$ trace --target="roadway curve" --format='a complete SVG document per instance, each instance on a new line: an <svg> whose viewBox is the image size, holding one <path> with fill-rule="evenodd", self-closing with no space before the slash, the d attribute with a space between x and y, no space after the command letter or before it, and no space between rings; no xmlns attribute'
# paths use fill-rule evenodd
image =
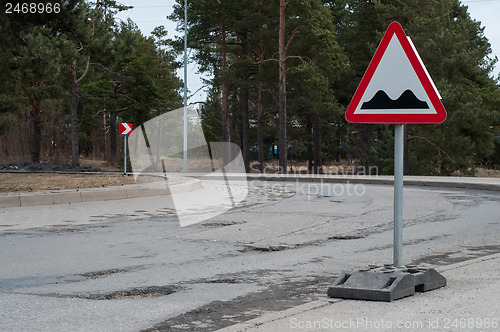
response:
<svg viewBox="0 0 500 332"><path fill-rule="evenodd" d="M325 297L327 287L341 271L374 264L392 263L392 187L383 185L298 182L262 182L250 180L250 193L243 205L200 224L180 228L169 196L147 197L113 201L5 208L0 209L0 330L95 331L125 330L210 331L252 319L268 312L285 309ZM440 268L450 264L500 252L500 193L496 191L405 186L403 262Z"/></svg>

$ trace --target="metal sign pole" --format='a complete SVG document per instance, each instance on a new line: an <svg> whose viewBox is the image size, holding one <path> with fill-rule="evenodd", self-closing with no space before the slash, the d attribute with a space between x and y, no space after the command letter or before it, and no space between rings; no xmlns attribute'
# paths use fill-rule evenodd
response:
<svg viewBox="0 0 500 332"><path fill-rule="evenodd" d="M394 136L394 232L393 265L381 267L372 265L357 272L349 271L342 273L328 289L328 296L339 298L390 301L411 295L417 291L422 292L446 286L446 279L435 270L413 266L403 266L402 252L403 248L403 192L404 160L404 124L415 123L440 123L446 120L446 112L435 87L416 50L398 22L394 22L389 25L346 111L346 120L352 123L376 123L393 124L395 129ZM400 97L395 101L387 93L395 95L400 92ZM425 104L429 112L421 112Z"/></svg>
<svg viewBox="0 0 500 332"><path fill-rule="evenodd" d="M395 125L394 146L394 245L393 264L397 267L402 267L403 264L402 259L402 247L403 225L403 179L404 147L404 125L402 124Z"/></svg>
<svg viewBox="0 0 500 332"><path fill-rule="evenodd" d="M129 135L124 135L124 172L125 176L127 172L127 136Z"/></svg>

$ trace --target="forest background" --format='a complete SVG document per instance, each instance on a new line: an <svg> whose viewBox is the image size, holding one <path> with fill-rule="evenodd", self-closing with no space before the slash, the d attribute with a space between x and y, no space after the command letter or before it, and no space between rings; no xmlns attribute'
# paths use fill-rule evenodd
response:
<svg viewBox="0 0 500 332"><path fill-rule="evenodd" d="M393 174L393 131L390 125L350 125L344 118L345 110L389 22L399 21L413 41L443 98L448 117L442 125L405 125L405 173L417 175L473 174L477 167L500 169L500 99L499 80L491 75L496 59L484 34L484 28L468 14L467 7L457 0L384 0L362 1L290 0L286 1L242 0L189 0L188 5L188 44L192 59L209 78L209 95L203 106L202 121L207 141L232 141L241 147L247 170L264 170L264 165L275 160L283 173L298 162L306 162L309 172L322 172L325 164L347 164L369 169L376 165L379 174ZM184 41L170 39L164 27L159 26L146 38L133 22L116 19L116 14L128 8L115 1L105 0L94 1L68 0L64 1L37 1L45 6L43 12L19 9L10 13L0 12L0 147L0 163L25 161L80 164L80 157L104 160L110 165L119 165L122 147L117 131L118 122L130 122L137 126L154 117L182 106L182 81L175 75ZM174 11L170 18L178 23L181 31L184 18L184 0L176 0ZM49 3L61 10L46 10Z"/></svg>

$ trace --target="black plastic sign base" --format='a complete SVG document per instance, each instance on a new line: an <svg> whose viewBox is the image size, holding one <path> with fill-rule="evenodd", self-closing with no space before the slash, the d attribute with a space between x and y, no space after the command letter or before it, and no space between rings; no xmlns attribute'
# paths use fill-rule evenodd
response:
<svg viewBox="0 0 500 332"><path fill-rule="evenodd" d="M333 283L328 289L328 296L332 298L355 299L364 300L383 301L390 302L405 297L413 295L417 292L425 292L446 286L446 280L443 276L433 269L420 268L410 265L404 268L396 268L391 265L385 265L384 267L376 266L353 272L343 272Z"/></svg>

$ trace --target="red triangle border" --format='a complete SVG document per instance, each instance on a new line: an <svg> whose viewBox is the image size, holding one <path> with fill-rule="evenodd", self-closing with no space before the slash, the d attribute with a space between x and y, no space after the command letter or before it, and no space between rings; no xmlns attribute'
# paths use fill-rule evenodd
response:
<svg viewBox="0 0 500 332"><path fill-rule="evenodd" d="M393 124L410 123L441 123L445 121L447 114L445 109L424 69L407 38L402 26L397 22L392 22L389 26L380 43L354 95L345 113L346 120L351 123L389 123ZM405 53L430 100L437 114L353 114L359 104L379 64L394 34L396 35Z"/></svg>

